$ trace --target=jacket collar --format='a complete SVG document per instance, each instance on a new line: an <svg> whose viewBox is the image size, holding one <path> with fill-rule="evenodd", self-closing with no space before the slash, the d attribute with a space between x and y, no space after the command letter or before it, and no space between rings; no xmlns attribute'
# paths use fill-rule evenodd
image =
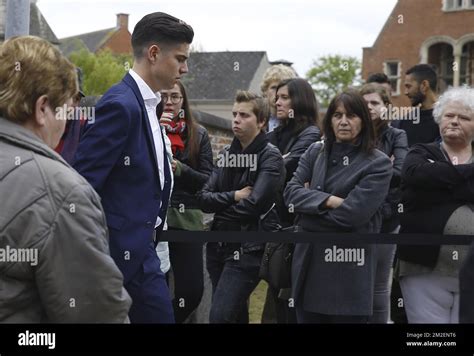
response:
<svg viewBox="0 0 474 356"><path fill-rule="evenodd" d="M331 153L331 155L343 155L351 153L355 151L358 151L361 147L362 140L359 137L353 145L353 143L341 142L334 142L332 146Z"/></svg>
<svg viewBox="0 0 474 356"><path fill-rule="evenodd" d="M0 117L0 138L2 138L14 145L21 147L60 162L68 166L69 165L61 156L48 146L36 135L31 131L20 125Z"/></svg>
<svg viewBox="0 0 474 356"><path fill-rule="evenodd" d="M245 150L242 150L242 147L239 140L235 137L234 138L231 144L229 151L229 153L233 153L238 154L238 153L247 154L255 154L261 152L261 151L269 142L268 138L266 137L265 133L261 132L260 132Z"/></svg>
<svg viewBox="0 0 474 356"><path fill-rule="evenodd" d="M145 104L150 106L154 106L155 110L161 100L161 96L159 92L154 93L147 83L131 68L128 74L129 74L135 82L140 94L143 99Z"/></svg>

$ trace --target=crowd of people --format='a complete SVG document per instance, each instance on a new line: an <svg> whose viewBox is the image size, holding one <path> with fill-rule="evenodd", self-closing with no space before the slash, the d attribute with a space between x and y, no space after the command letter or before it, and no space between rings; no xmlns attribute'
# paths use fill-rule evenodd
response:
<svg viewBox="0 0 474 356"><path fill-rule="evenodd" d="M202 243L193 241L193 231L205 231L204 213L213 213L210 231L276 231L311 232L315 241L291 243L291 285L268 285L262 323L447 323L474 322L474 246L462 245L370 243L356 240L362 234L474 235L474 89L466 86L451 88L438 96L436 70L429 64L416 64L407 71L403 86L415 113L412 119L390 120L392 86L384 73L371 75L363 86L342 91L331 100L323 115L311 85L287 65L272 65L264 74L260 94L242 90L236 92L232 112L232 143L219 153L223 157L248 157L247 165L233 165L225 160L216 165L208 131L195 121L182 77L188 72L187 61L194 33L190 25L166 13L152 13L139 20L132 34L134 64L122 81L109 89L96 104L94 120L67 120L60 108L74 108L84 96L81 86L82 73L49 42L33 36L13 37L0 45L0 280L0 321L10 323L92 323L186 323L200 304L204 289L204 267L213 285L209 323L249 323L249 297L261 280L262 261L267 250L265 243L227 241ZM163 242L162 230L188 231L189 242ZM355 239L332 243L319 237L335 233L351 234ZM37 261L28 260L28 251L38 251Z"/></svg>

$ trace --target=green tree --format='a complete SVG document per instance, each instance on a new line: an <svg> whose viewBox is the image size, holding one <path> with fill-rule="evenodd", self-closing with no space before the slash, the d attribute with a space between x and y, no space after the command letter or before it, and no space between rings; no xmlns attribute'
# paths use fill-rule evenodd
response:
<svg viewBox="0 0 474 356"><path fill-rule="evenodd" d="M86 95L103 95L111 86L120 81L125 74L133 65L133 60L131 55L123 55L125 54L115 55L108 50L101 51L97 54L94 54L82 48L81 50L71 53L69 57L72 63L81 68L83 72L83 88Z"/></svg>
<svg viewBox="0 0 474 356"><path fill-rule="evenodd" d="M313 67L306 74L308 80L312 86L319 101L322 106L327 108L331 99L337 94L350 86L360 84L360 79L361 63L357 58L348 56L334 55L327 55L313 61Z"/></svg>

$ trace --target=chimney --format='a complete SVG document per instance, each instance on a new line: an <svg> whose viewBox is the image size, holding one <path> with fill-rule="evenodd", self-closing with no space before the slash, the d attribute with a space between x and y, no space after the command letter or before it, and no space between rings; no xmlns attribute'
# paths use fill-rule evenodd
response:
<svg viewBox="0 0 474 356"><path fill-rule="evenodd" d="M117 29L121 29L123 28L127 30L128 30L128 20L129 14L122 13L118 13L120 14L117 14Z"/></svg>

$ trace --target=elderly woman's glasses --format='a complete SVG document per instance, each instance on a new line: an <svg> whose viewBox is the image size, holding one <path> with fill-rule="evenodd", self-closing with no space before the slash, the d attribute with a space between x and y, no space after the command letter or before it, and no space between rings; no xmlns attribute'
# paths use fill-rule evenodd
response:
<svg viewBox="0 0 474 356"><path fill-rule="evenodd" d="M170 96L169 96L166 94L162 94L161 97L163 101L166 104L168 101L168 97L174 105L180 102L183 97L177 94L173 94Z"/></svg>

